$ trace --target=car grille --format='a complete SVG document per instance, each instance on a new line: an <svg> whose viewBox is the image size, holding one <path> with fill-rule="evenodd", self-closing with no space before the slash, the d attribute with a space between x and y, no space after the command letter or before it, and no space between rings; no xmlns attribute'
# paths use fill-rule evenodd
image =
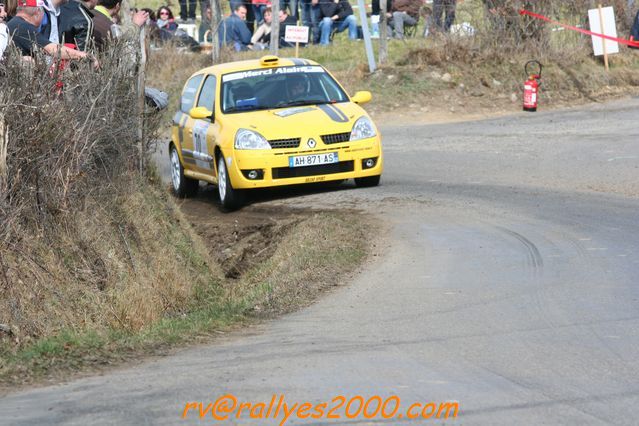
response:
<svg viewBox="0 0 639 426"><path fill-rule="evenodd" d="M271 148L275 149L282 148L295 148L299 147L301 139L302 138L291 138L287 139L282 139L270 140L268 141L271 146Z"/></svg>
<svg viewBox="0 0 639 426"><path fill-rule="evenodd" d="M354 171L354 161L346 161L337 163L324 165L322 165L292 168L288 167L272 168L272 178L277 179L301 177L348 172Z"/></svg>
<svg viewBox="0 0 639 426"><path fill-rule="evenodd" d="M349 141L351 132L347 132L345 133L341 133L325 135L322 135L321 138L324 144L328 145L332 144L345 142Z"/></svg>

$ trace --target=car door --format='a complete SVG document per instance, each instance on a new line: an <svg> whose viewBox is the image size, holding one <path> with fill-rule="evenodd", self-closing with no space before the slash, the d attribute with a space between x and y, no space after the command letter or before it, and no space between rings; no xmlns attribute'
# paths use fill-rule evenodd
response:
<svg viewBox="0 0 639 426"><path fill-rule="evenodd" d="M182 93L180 104L180 109L176 114L174 118L174 124L177 129L177 139L180 146L180 152L182 157L184 169L196 170L196 160L194 156L193 131L194 119L190 117L189 112L194 107L198 92L205 75L199 74L191 78L186 84Z"/></svg>
<svg viewBox="0 0 639 426"><path fill-rule="evenodd" d="M219 125L214 118L196 119L193 120L192 134L193 140L193 153L196 160L197 171L204 173L212 177L216 176L215 169L214 151L218 133ZM216 82L216 77L213 75L207 75L201 87L196 104L197 107L203 107L210 111L215 112Z"/></svg>

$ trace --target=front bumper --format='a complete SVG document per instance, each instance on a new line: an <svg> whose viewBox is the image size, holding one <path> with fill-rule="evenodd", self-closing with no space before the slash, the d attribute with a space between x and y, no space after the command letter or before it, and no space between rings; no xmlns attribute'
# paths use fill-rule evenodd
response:
<svg viewBox="0 0 639 426"><path fill-rule="evenodd" d="M234 188L239 189L260 188L357 178L370 176L381 175L383 168L383 162L380 138L376 137L352 142L346 142L330 146L323 145L312 149L284 149L258 150L233 150L231 157L225 152L225 158L231 182ZM338 153L339 162L325 165L298 167L289 167L289 157L303 155L328 153L333 151ZM252 180L247 176L249 171L257 171L258 178ZM363 162L368 159L374 159L374 166L367 168Z"/></svg>

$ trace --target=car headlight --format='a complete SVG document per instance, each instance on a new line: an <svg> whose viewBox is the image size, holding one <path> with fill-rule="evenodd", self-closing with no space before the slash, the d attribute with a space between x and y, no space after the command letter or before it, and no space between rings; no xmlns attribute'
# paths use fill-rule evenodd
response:
<svg viewBox="0 0 639 426"><path fill-rule="evenodd" d="M364 116L356 121L353 127L351 132L350 141L354 141L362 139L370 138L376 136L376 132L374 127L371 121L368 117Z"/></svg>
<svg viewBox="0 0 639 426"><path fill-rule="evenodd" d="M264 137L258 133L254 131L246 129L239 129L236 134L235 139L234 145L236 149L241 149L245 150L254 149L271 149L270 145Z"/></svg>

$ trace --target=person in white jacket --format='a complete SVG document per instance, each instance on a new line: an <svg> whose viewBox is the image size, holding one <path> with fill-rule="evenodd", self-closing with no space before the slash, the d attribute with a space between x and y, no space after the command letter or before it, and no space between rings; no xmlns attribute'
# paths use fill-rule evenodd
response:
<svg viewBox="0 0 639 426"><path fill-rule="evenodd" d="M272 15L272 11L270 7L267 7L263 13L263 18L264 22L260 25L251 38L252 50L264 50L269 48Z"/></svg>
<svg viewBox="0 0 639 426"><path fill-rule="evenodd" d="M2 60L4 52L8 44L9 38L9 34L8 29L5 23L7 16L7 12L6 12L4 3L0 3L0 60Z"/></svg>

